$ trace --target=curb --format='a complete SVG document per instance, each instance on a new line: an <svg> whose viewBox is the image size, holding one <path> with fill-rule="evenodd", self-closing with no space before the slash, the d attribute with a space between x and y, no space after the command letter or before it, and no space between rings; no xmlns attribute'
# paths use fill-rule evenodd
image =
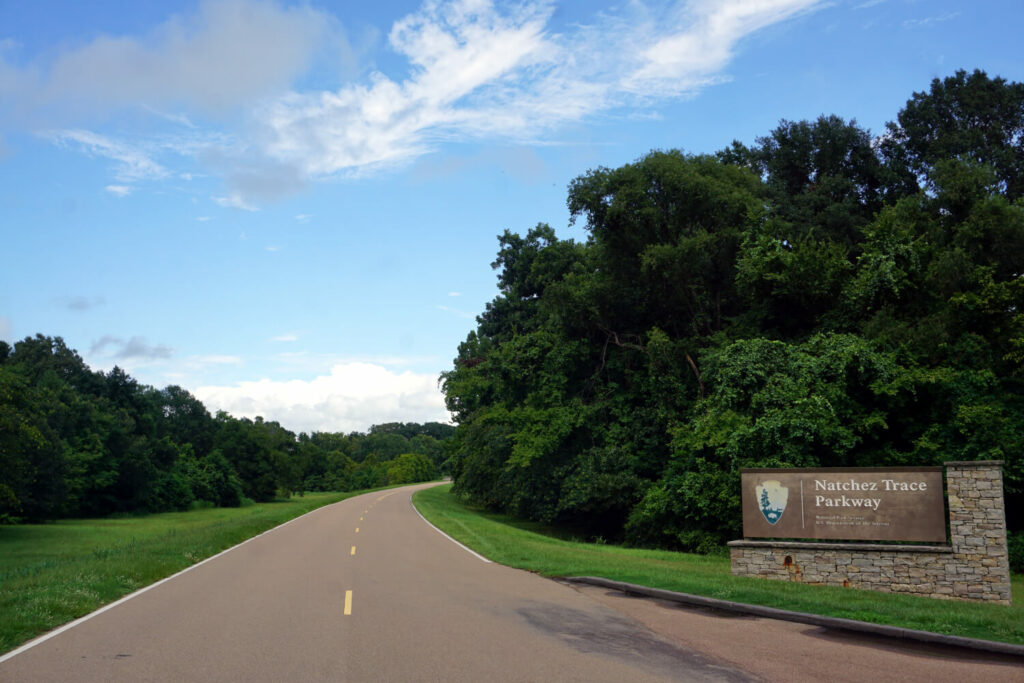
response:
<svg viewBox="0 0 1024 683"><path fill-rule="evenodd" d="M654 588L596 577L560 577L563 581L618 590L628 595L635 595L660 599L686 605L707 608L760 617L782 620L891 638L952 647L957 647L1024 658L1024 645L1019 645L958 636L938 634L930 632L835 617L828 617L762 606L746 604Z"/></svg>

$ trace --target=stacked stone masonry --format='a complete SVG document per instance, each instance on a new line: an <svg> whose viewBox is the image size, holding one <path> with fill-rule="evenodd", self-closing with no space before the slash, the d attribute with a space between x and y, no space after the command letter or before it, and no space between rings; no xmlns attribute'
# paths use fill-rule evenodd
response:
<svg viewBox="0 0 1024 683"><path fill-rule="evenodd" d="M733 574L816 584L825 584L888 592L910 593L941 599L957 599L1010 604L1010 578L1000 461L946 462L947 497L950 528L950 544L925 546L858 543L827 543L768 541L735 541L730 543Z"/></svg>

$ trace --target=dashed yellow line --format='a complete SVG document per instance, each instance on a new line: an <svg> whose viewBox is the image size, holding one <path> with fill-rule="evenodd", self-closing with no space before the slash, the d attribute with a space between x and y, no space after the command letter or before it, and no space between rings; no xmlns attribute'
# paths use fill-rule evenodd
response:
<svg viewBox="0 0 1024 683"><path fill-rule="evenodd" d="M359 528L357 528L359 527L355 528L355 533L359 533Z"/></svg>
<svg viewBox="0 0 1024 683"><path fill-rule="evenodd" d="M351 547L350 555L354 556L356 552L356 548L353 544Z"/></svg>
<svg viewBox="0 0 1024 683"><path fill-rule="evenodd" d="M351 615L352 609L352 590L347 590L345 594L344 611L344 615Z"/></svg>

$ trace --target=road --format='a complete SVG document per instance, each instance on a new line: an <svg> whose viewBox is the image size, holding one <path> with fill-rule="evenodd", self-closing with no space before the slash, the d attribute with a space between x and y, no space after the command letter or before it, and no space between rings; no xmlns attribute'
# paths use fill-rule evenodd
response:
<svg viewBox="0 0 1024 683"><path fill-rule="evenodd" d="M628 598L600 589L574 587L481 560L424 523L409 503L417 486L362 495L318 510L255 539L0 663L0 681L657 681L837 680L1020 681L1024 672L1013 660L921 648L904 650L884 641L837 636L822 629L757 619L735 619Z"/></svg>

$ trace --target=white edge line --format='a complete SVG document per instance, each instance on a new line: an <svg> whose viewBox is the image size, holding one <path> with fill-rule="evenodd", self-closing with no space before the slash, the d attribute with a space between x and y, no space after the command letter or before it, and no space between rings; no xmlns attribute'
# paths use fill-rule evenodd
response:
<svg viewBox="0 0 1024 683"><path fill-rule="evenodd" d="M410 496L410 504L412 508L421 519L429 526L453 543L482 561L486 563L493 563L492 561L464 545L434 525L422 515L413 503Z"/></svg>
<svg viewBox="0 0 1024 683"><path fill-rule="evenodd" d="M316 512L353 499L349 498L335 503L319 507L274 527L187 567L172 575L159 580L100 608L86 615L57 628L24 644L0 657L0 664L15 656L107 611L164 583L176 578L252 541Z"/></svg>

